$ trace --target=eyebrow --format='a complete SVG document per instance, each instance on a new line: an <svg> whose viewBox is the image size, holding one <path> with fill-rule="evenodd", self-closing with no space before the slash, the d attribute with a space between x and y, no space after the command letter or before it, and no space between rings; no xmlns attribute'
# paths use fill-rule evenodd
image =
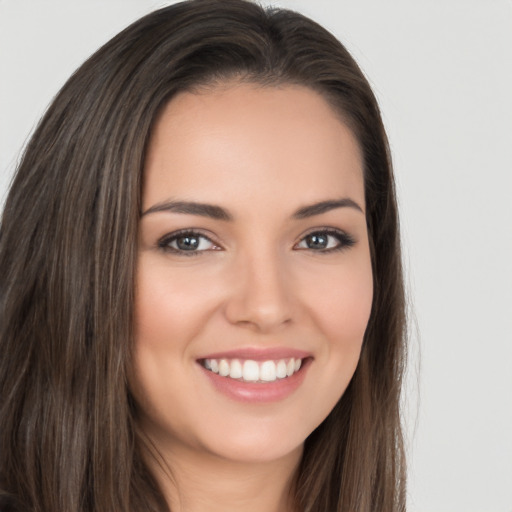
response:
<svg viewBox="0 0 512 512"><path fill-rule="evenodd" d="M174 201L170 200L155 204L140 215L145 216L152 213L161 212L168 212L208 217L216 220L233 221L234 219L233 215L223 208L219 206L203 203L184 201ZM340 199L320 201L311 205L305 206L300 208L293 213L292 218L297 219L303 219L322 214L337 208L351 208L363 213L363 209L353 200L349 198L344 198Z"/></svg>
<svg viewBox="0 0 512 512"><path fill-rule="evenodd" d="M218 206L208 204L184 201L165 201L154 205L144 212L143 211L142 216L157 212L170 212L183 214L196 215L212 218L217 220L232 221L234 217L223 208Z"/></svg>
<svg viewBox="0 0 512 512"><path fill-rule="evenodd" d="M302 219L322 214L334 209L341 208L352 208L362 213L364 213L362 208L353 200L349 198L344 198L336 200L328 200L319 202L314 204L299 208L293 215L293 218L298 219Z"/></svg>

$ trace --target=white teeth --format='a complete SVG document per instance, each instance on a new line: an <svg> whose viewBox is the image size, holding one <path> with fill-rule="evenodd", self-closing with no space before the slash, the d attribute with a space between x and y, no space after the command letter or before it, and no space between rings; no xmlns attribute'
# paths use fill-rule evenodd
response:
<svg viewBox="0 0 512 512"><path fill-rule="evenodd" d="M294 372L295 361L294 358L293 358L288 361L286 371L288 377L291 376Z"/></svg>
<svg viewBox="0 0 512 512"><path fill-rule="evenodd" d="M250 360L246 360L243 365L243 380L248 381L255 382L259 380L259 366L257 362Z"/></svg>
<svg viewBox="0 0 512 512"><path fill-rule="evenodd" d="M287 376L287 372L286 363L284 360L279 360L276 369L276 377L280 379L285 377Z"/></svg>
<svg viewBox="0 0 512 512"><path fill-rule="evenodd" d="M224 377L229 375L230 371L230 366L228 362L224 359L221 359L218 366L219 368L219 375Z"/></svg>
<svg viewBox="0 0 512 512"><path fill-rule="evenodd" d="M291 359L270 360L259 362L252 360L241 361L237 359L206 359L202 361L204 368L218 374L223 377L228 377L233 379L237 379L249 382L271 382L292 376L296 372L300 369L302 362L301 358L289 358Z"/></svg>
<svg viewBox="0 0 512 512"><path fill-rule="evenodd" d="M276 379L276 364L272 361L266 361L261 365L260 372L260 380L267 382L275 381Z"/></svg>
<svg viewBox="0 0 512 512"><path fill-rule="evenodd" d="M243 373L242 365L239 360L234 360L231 362L231 366L229 374L230 378L237 379L242 377Z"/></svg>

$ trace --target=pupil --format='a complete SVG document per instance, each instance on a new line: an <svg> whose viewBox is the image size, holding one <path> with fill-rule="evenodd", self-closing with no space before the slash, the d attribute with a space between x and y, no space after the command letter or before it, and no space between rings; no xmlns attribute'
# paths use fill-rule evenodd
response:
<svg viewBox="0 0 512 512"><path fill-rule="evenodd" d="M311 248L325 248L327 245L327 237L324 235L316 235L316 234L308 237L308 247Z"/></svg>
<svg viewBox="0 0 512 512"><path fill-rule="evenodd" d="M177 243L179 249L184 250L193 250L197 248L199 244L199 242L198 237L186 236L178 238Z"/></svg>

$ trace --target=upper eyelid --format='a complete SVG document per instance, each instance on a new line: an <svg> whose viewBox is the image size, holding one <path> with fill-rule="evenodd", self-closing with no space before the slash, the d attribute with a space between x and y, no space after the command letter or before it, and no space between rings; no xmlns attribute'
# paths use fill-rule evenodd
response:
<svg viewBox="0 0 512 512"><path fill-rule="evenodd" d="M317 233L336 234L341 236L345 236L350 238L354 238L350 233L343 229L326 226L321 227L316 227L311 229L300 235L296 243L300 242L302 240L306 237L313 234Z"/></svg>
<svg viewBox="0 0 512 512"><path fill-rule="evenodd" d="M192 235L203 238L207 240L213 244L222 248L222 244L215 240L215 238L210 235L204 233L203 230L195 228L185 228L179 230L168 233L159 238L157 242L157 245L162 247L168 244L175 239L185 235ZM203 251L196 251L199 252L205 252Z"/></svg>
<svg viewBox="0 0 512 512"><path fill-rule="evenodd" d="M326 234L329 236L337 236L340 245L337 247L320 250L316 250L313 252L324 253L322 254L333 252L340 250L347 249L353 246L357 243L357 239L352 235L346 231L338 228L328 227L324 227L322 228L314 228L302 235L294 245L294 248L301 243L309 236L317 233L322 234ZM302 250L311 250L305 248Z"/></svg>
<svg viewBox="0 0 512 512"><path fill-rule="evenodd" d="M158 239L161 240L170 239L189 234L203 237L213 242L214 242L212 235L206 233L203 229L197 228L185 228L167 233Z"/></svg>
<svg viewBox="0 0 512 512"><path fill-rule="evenodd" d="M345 233L345 231L339 228L337 228L330 226L320 226L318 227L314 227L309 229L304 233L301 235L302 237L307 236L312 233L321 232L330 232Z"/></svg>

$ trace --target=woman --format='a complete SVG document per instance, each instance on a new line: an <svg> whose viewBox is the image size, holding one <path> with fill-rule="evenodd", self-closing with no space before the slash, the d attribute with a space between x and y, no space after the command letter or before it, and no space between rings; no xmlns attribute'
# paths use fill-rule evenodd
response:
<svg viewBox="0 0 512 512"><path fill-rule="evenodd" d="M98 51L71 77L46 113L27 148L8 197L2 221L0 257L1 320L0 417L2 510L56 511L175 510L375 511L404 510L404 464L399 405L404 346L404 309L397 216L389 152L376 101L359 68L338 41L312 21L289 11L267 10L241 0L192 0L157 11L133 24Z"/></svg>

